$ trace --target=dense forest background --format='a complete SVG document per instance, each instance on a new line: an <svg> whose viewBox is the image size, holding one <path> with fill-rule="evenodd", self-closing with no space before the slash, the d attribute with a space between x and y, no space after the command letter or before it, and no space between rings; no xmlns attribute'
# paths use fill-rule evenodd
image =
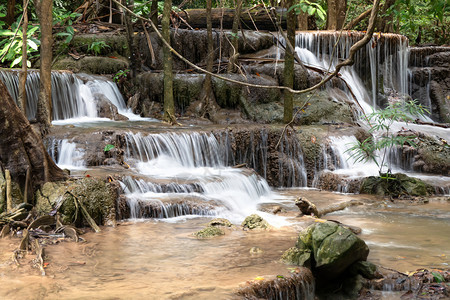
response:
<svg viewBox="0 0 450 300"><path fill-rule="evenodd" d="M399 33L408 37L411 45L442 45L449 44L450 20L450 7L447 0L386 0L381 3L378 21L375 31ZM22 41L22 28L17 28L23 17L24 6L28 5L27 16L29 21L27 33L28 41L28 59L30 67L38 58L41 32L38 17L36 13L36 7L41 1L29 1L12 0L0 5L0 49L1 67L16 67L21 65ZM305 0L293 1L292 7L298 15L303 12L309 15L308 22L308 29L343 29L338 26L331 26L330 20L333 16L341 14L344 21L342 25L344 29L351 27L352 30L364 31L367 27L369 13L373 3L368 0L357 0L353 1L339 0L322 0L317 2ZM56 40L61 47L67 47L76 31L72 25L76 23L87 23L97 21L108 21L119 23L117 19L119 13L112 1L92 0L63 1L55 0L53 4L53 30L56 34ZM283 1L237 1L222 0L211 2L212 8L235 8L242 3L243 7L249 8L258 6L268 8L274 6L287 6ZM138 15L150 17L153 9L158 8L158 14L162 14L164 1L128 1L128 5ZM188 9L205 9L208 1L173 0L171 10L175 13ZM91 50L94 54L102 45L91 45ZM95 8L95 12L87 15L88 6ZM108 12L112 12L113 18L109 19L111 14Z"/></svg>

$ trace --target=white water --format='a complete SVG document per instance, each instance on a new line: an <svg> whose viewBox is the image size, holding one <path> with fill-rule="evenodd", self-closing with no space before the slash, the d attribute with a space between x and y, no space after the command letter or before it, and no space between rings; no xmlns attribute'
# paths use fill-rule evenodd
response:
<svg viewBox="0 0 450 300"><path fill-rule="evenodd" d="M118 109L118 113L127 117L131 120L155 120L148 118L142 118L134 113L126 107L125 102L115 83L103 77L83 74L74 74L70 72L56 71L52 71L52 78L53 125L59 125L91 122L112 121L106 118L98 118L98 105L99 97L104 97ZM27 115L30 120L36 117L40 81L39 72L32 70L28 72L26 87L27 95ZM18 100L18 71L14 70L0 70L0 79L4 82L14 101Z"/></svg>
<svg viewBox="0 0 450 300"><path fill-rule="evenodd" d="M214 135L203 133L178 134L172 133L146 135L128 133L127 138L127 160L135 172L148 178L139 180L129 178L123 183L128 203L132 207L131 216L135 217L140 214L138 202L145 202L158 203L165 209L173 203L166 202L176 197L192 200L201 207L202 203L206 205L210 204L214 208L202 210L197 206L198 214L205 215L212 215L229 219L232 222L238 224L247 216L256 212L274 226L281 226L289 224L284 218L278 217L259 211L258 206L263 203L272 202L276 196L271 190L266 181L255 173L245 169L226 167L222 159L220 146ZM164 212L165 217L170 216Z"/></svg>
<svg viewBox="0 0 450 300"><path fill-rule="evenodd" d="M87 168L85 166L84 154L85 154L84 149L78 148L76 144L65 139L63 140L53 140L50 144L48 150L49 153L52 158L61 169L78 170Z"/></svg>

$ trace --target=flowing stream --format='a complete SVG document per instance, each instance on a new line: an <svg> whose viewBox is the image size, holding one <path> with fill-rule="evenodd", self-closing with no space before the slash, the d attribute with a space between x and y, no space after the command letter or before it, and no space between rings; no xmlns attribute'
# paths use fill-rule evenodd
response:
<svg viewBox="0 0 450 300"><path fill-rule="evenodd" d="M288 267L279 261L282 252L295 244L296 233L312 220L297 217L298 211L292 201L301 194L319 206L359 198L367 204L331 214L325 217L363 228L361 236L371 248L369 261L405 271L423 267L448 267L450 254L450 209L447 200L435 200L423 205L396 204L383 202L368 196L323 192L307 188L308 176L299 142L282 141L277 174L285 174L278 182L289 189L271 188L267 181L274 168L268 160L268 132L262 129L257 139L252 135L249 150L237 153L233 134L214 135L206 128L191 128L169 129L150 119L139 118L129 110L114 83L101 77L63 72L52 72L54 126L64 131L69 123L75 126L78 137L65 133L47 142L49 153L60 167L70 169L73 174L82 176L87 173L106 176L113 168L87 166L88 139L80 143L83 135L97 134L94 130L122 131L125 141L124 159L130 168L120 171L120 184L130 212L126 220L117 228L105 228L100 234L86 233L86 243L61 243L49 247L49 276L41 277L28 267L14 268L10 265L10 253L14 247L12 240L0 240L0 276L2 283L0 298L28 299L32 298L61 299L95 298L100 299L125 298L170 299L230 299L239 284L259 276L290 273ZM381 107L378 86L383 85L386 92L400 99L408 90L408 44L406 39L396 35L391 37L374 37L362 53L356 57L356 66L342 70L341 77L347 82L342 88L364 113L369 113ZM330 61L330 54L336 51L339 58L346 57L355 38L330 34L323 36L312 33L298 33L296 40L297 55L307 64L323 69L334 68L338 61ZM324 157L316 172L331 172L353 178L378 174L378 167L374 164L353 163L345 151L355 136L330 136L331 157L323 147ZM224 236L208 240L198 240L191 234L201 229L214 217L227 218L238 227L247 215L258 213L274 227L266 232L247 232L235 227ZM28 119L35 119L39 81L39 72L31 71L27 83L28 105ZM99 101L105 98L130 120L117 122L98 117ZM0 70L0 78L17 101L18 72ZM410 129L426 132L450 140L449 130L430 126L408 125ZM432 183L440 180L441 193L450 194L450 181L448 177L413 174ZM407 164L398 161L399 154L391 153L389 157L395 171L409 172ZM270 212L274 206L282 207L284 212L276 215ZM232 167L244 162L253 169ZM263 251L250 254L252 246ZM331 160L334 168L330 171Z"/></svg>

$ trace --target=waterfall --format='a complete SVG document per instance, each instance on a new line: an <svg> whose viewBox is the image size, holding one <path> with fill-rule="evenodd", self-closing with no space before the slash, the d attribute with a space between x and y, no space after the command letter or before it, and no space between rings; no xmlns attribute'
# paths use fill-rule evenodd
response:
<svg viewBox="0 0 450 300"><path fill-rule="evenodd" d="M340 72L341 76L345 81L347 86L344 90L348 93L348 98L354 101L357 100L365 113L369 113L376 109L385 105L378 94L385 94L394 97L403 97L408 91L408 61L409 55L407 38L403 36L394 34L375 34L366 46L355 54L355 65L342 68ZM300 59L307 65L320 68L325 71L333 71L338 63L349 56L351 46L363 37L363 33L357 32L318 32L298 32L296 36L296 51Z"/></svg>
<svg viewBox="0 0 450 300"><path fill-rule="evenodd" d="M131 133L126 134L126 151L125 156L134 171L145 178L135 179L130 177L123 179L122 184L130 210L130 217L137 217L155 215L166 217L173 217L186 214L205 215L216 215L226 218L235 223L241 222L246 216L256 212L266 218L273 224L283 224L284 220L256 210L261 203L272 201L273 194L267 182L253 171L246 169L227 167L223 155L224 149L212 133L193 133L165 133L144 135Z"/></svg>
<svg viewBox="0 0 450 300"><path fill-rule="evenodd" d="M98 109L97 105L98 99L97 95L102 94L117 108L119 113L133 119L139 118L132 114L130 110L126 108L125 102L118 89L116 84L102 77L83 74L75 74L70 72L56 71L52 71L51 77L52 91L52 100L53 120L61 120L85 118L93 119L98 117ZM26 83L27 103L27 116L30 120L36 118L37 106L40 87L40 76L38 71L34 70L29 70ZM18 88L19 84L19 72L16 70L8 70L4 69L0 71L0 78L5 84L14 101L17 103L19 94Z"/></svg>
<svg viewBox="0 0 450 300"><path fill-rule="evenodd" d="M51 157L61 169L81 169L85 168L85 164L84 157L85 153L84 149L78 148L76 144L66 139L59 140L57 139L52 139L49 144L47 148L48 153Z"/></svg>

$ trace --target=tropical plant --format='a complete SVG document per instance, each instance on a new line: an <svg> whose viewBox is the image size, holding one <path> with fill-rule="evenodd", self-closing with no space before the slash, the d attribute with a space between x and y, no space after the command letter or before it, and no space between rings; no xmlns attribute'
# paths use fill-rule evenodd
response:
<svg viewBox="0 0 450 300"><path fill-rule="evenodd" d="M296 4L291 7L290 7L288 11L291 11L293 8L296 12L296 14L300 14L302 12L306 13L311 16L316 15L323 21L326 19L326 13L323 7L319 4L318 3L306 0L301 0Z"/></svg>
<svg viewBox="0 0 450 300"><path fill-rule="evenodd" d="M22 32L21 28L18 28L19 24L19 21L12 24L11 29L4 29L0 30L0 37L4 38L0 43L0 55L2 64L4 61L11 62L10 66L11 68L17 65L21 65L22 61L22 47L23 43L22 36ZM34 37L40 26L34 25L29 25L27 31L27 51L28 55L27 66L31 68L31 63L29 59L31 59L34 57L39 56L38 49L40 41Z"/></svg>
<svg viewBox="0 0 450 300"><path fill-rule="evenodd" d="M96 56L100 54L102 51L103 50L107 48L110 48L109 44L108 46L104 41L93 41L88 47L87 51L90 52Z"/></svg>
<svg viewBox="0 0 450 300"><path fill-rule="evenodd" d="M363 162L372 161L376 163L379 168L379 174L385 176L389 179L390 169L386 162L388 154L393 148L407 144L413 147L417 146L414 140L417 137L413 135L396 135L392 130L392 126L397 122L403 122L407 123L413 121L414 117L424 116L429 112L420 104L413 100L404 102L397 102L389 105L384 109L373 112L366 118L371 128L368 133L372 133L370 137L361 142L358 141L345 151L351 153L350 157L357 162ZM388 167L388 171L383 173L383 167Z"/></svg>
<svg viewBox="0 0 450 300"><path fill-rule="evenodd" d="M75 34L75 31L72 25L73 25L73 20L78 17L82 15L80 14L75 12L71 13L63 11L58 11L61 13L55 13L55 9L54 12L54 20L53 25L65 26L65 31L57 33L56 36L59 36L65 38L64 40L64 44L68 45L72 40Z"/></svg>

